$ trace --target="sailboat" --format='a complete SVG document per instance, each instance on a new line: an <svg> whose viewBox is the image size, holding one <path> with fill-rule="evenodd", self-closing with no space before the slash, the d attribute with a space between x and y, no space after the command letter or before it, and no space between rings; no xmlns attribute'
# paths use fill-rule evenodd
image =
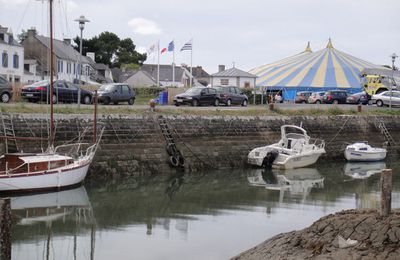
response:
<svg viewBox="0 0 400 260"><path fill-rule="evenodd" d="M54 134L55 130L54 126L53 109L53 100L50 98L50 118L49 141L49 146L46 152L36 154L34 153L6 153L0 157L0 192L28 192L40 190L55 190L75 186L81 183L84 179L98 147L104 128L101 131L99 138L96 138L96 94L94 105L95 103L94 133L93 144L89 145L84 153L81 149L82 147L89 144L79 143L71 144L54 147ZM53 77L53 66L54 62L53 47L53 29L52 8L53 0L49 0L50 10L50 50L51 54L50 71L50 93L53 93L54 86Z"/></svg>

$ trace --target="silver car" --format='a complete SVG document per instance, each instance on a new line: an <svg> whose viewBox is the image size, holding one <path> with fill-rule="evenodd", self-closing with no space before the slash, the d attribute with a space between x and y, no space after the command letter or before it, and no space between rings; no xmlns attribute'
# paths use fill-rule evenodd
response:
<svg viewBox="0 0 400 260"><path fill-rule="evenodd" d="M10 83L4 77L0 76L0 101L3 103L7 103L11 100L13 92L12 91L12 87Z"/></svg>
<svg viewBox="0 0 400 260"><path fill-rule="evenodd" d="M389 106L390 104L396 106L400 106L400 91L385 91L378 94L373 95L371 98L371 100L372 104L376 104L379 107L381 107L385 105Z"/></svg>

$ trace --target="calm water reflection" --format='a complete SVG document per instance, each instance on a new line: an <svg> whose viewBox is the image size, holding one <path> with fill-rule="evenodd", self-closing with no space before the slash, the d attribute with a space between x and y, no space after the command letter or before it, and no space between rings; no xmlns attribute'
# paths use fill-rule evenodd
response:
<svg viewBox="0 0 400 260"><path fill-rule="evenodd" d="M90 181L83 187L77 189L55 193L12 198L13 227L12 232L12 259L198 259L225 259L253 246L276 234L306 227L322 216L342 209L379 207L379 169L387 166L394 169L393 184L393 207L400 207L400 164L394 163L387 165L383 163L367 164L331 163L320 164L315 168L309 168L286 171L268 171L258 170L209 172L201 175L191 175L157 176L108 181Z"/></svg>

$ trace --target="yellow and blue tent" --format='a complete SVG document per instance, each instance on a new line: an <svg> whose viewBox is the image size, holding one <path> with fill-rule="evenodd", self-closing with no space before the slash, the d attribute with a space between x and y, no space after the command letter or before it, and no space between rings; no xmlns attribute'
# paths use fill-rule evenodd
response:
<svg viewBox="0 0 400 260"><path fill-rule="evenodd" d="M288 100L293 99L298 91L323 91L333 89L346 89L348 92L353 93L361 91L360 78L360 73L363 69L370 68L382 68L382 67L347 54L334 48L330 38L326 48L316 52L312 52L309 42L305 51L298 54L276 62L255 68L248 72L257 76L256 85L265 89L273 91L282 91L284 99Z"/></svg>

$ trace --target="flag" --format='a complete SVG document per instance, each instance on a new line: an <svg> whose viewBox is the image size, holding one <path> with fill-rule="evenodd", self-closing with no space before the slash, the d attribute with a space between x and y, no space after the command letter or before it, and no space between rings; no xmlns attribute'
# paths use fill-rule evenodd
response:
<svg viewBox="0 0 400 260"><path fill-rule="evenodd" d="M161 51L161 55L162 54L167 51L167 48L163 48Z"/></svg>
<svg viewBox="0 0 400 260"><path fill-rule="evenodd" d="M157 45L157 43L154 43L154 44L150 46L147 50L148 55L149 55L154 52L155 52Z"/></svg>
<svg viewBox="0 0 400 260"><path fill-rule="evenodd" d="M180 51L188 50L192 50L192 38L191 40L184 44L184 45L181 49Z"/></svg>
<svg viewBox="0 0 400 260"><path fill-rule="evenodd" d="M174 51L174 41L171 41L168 45L168 52L170 52Z"/></svg>

